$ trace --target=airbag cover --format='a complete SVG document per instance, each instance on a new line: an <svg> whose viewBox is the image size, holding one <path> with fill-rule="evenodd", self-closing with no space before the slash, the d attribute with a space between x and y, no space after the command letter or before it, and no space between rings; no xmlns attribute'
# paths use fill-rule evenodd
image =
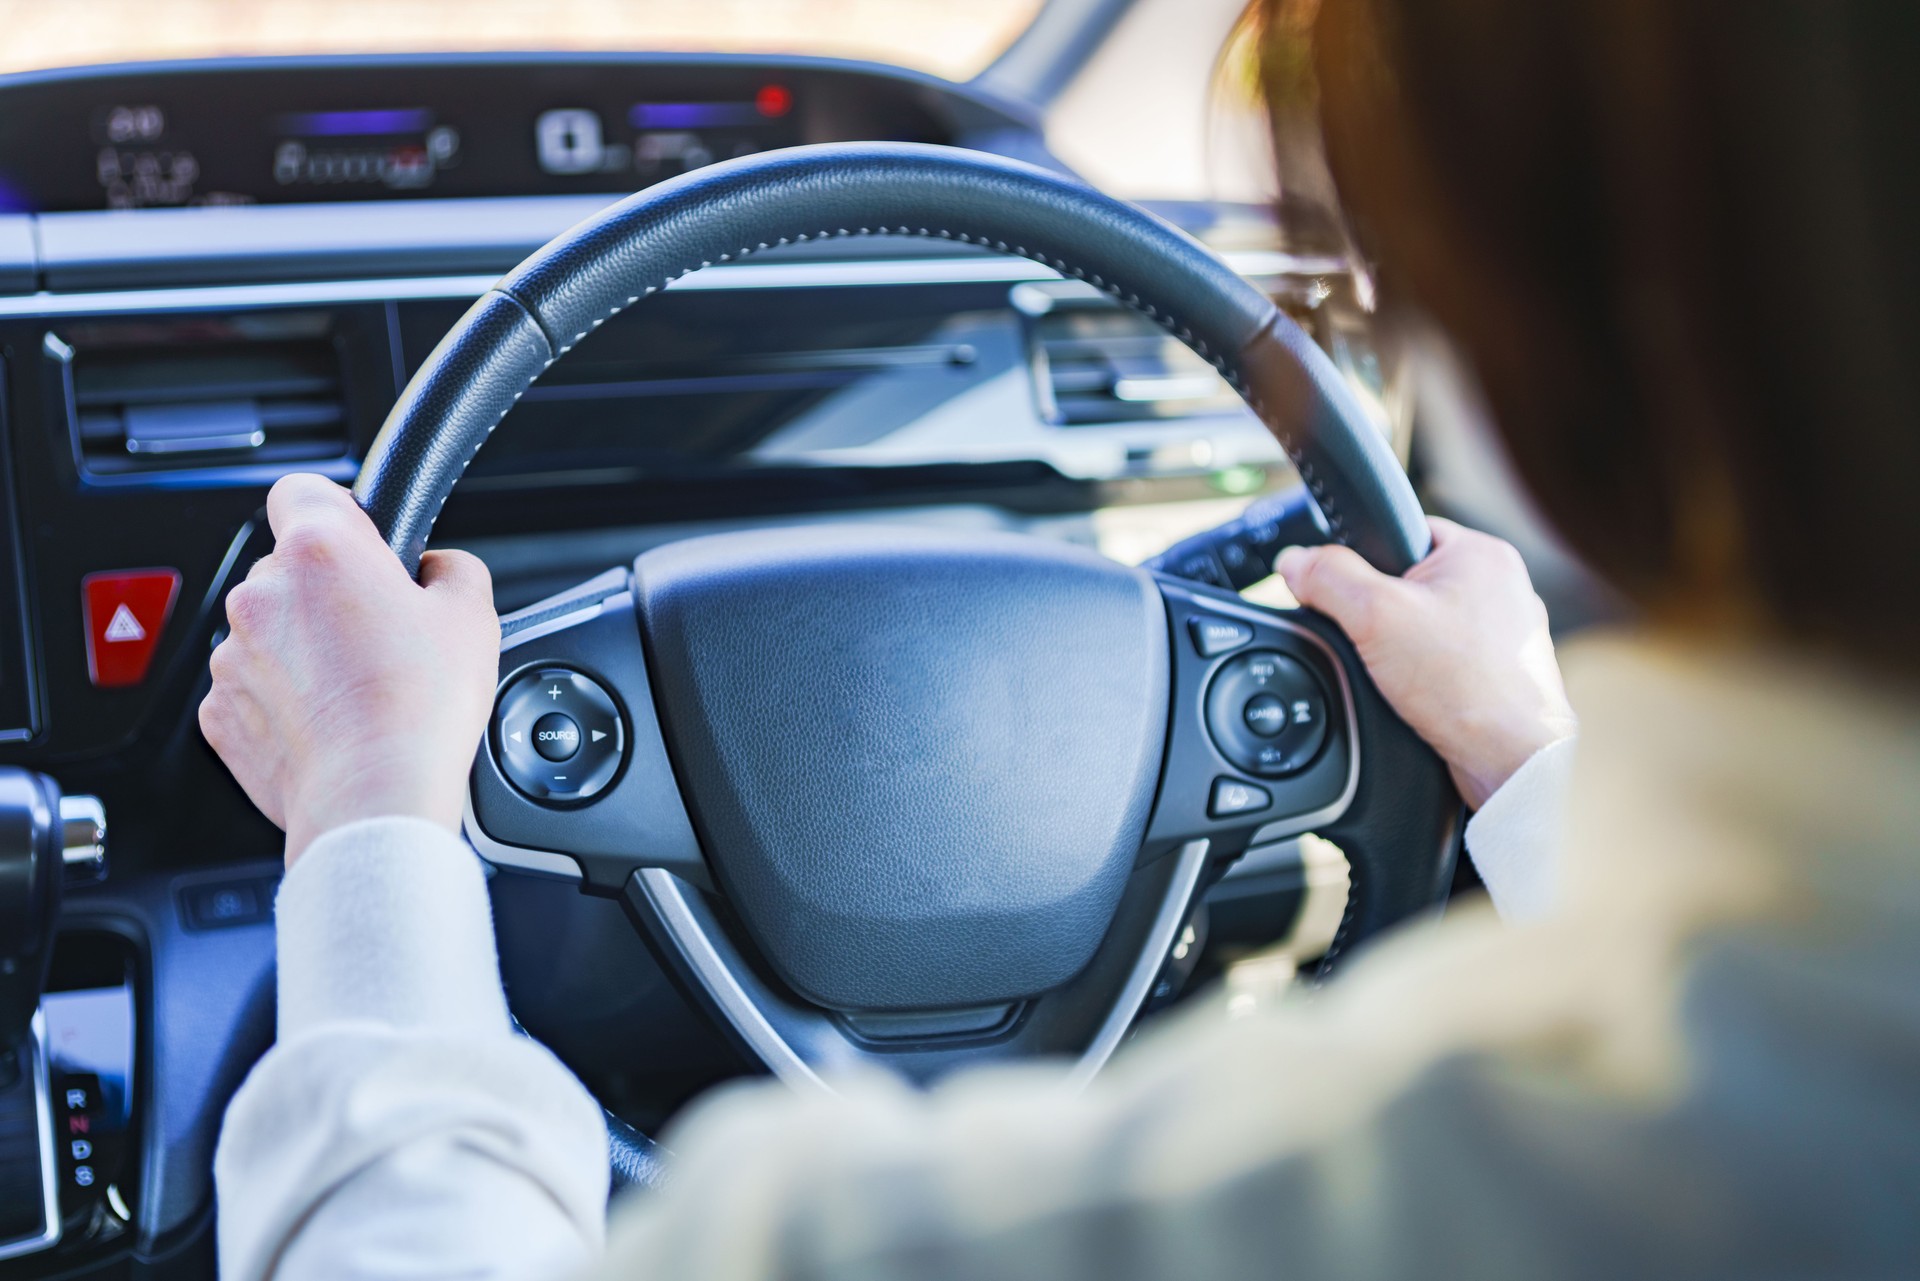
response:
<svg viewBox="0 0 1920 1281"><path fill-rule="evenodd" d="M1041 993L1072 979L1099 946L1136 857L1160 769L1168 707L1167 620L1152 578L1073 547L1026 537L853 526L716 535L648 551L636 564L636 597L670 751L714 871L767 960L800 995L833 1009L927 1009L1003 1002Z"/></svg>

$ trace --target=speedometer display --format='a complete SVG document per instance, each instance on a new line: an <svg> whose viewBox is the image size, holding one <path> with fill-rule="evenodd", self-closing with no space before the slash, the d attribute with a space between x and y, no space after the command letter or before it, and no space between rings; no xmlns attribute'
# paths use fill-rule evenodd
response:
<svg viewBox="0 0 1920 1281"><path fill-rule="evenodd" d="M951 141L924 109L912 83L850 76L828 64L690 59L369 59L274 60L145 66L0 78L0 211L40 212L452 196L625 192L711 163L767 149L837 138Z"/></svg>

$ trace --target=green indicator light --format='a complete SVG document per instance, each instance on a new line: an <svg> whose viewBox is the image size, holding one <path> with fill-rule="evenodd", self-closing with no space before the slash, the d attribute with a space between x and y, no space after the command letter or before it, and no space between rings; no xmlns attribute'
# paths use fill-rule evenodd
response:
<svg viewBox="0 0 1920 1281"><path fill-rule="evenodd" d="M1259 491L1265 485L1266 473L1263 468L1248 465L1234 466L1215 473L1211 479L1215 487L1226 494L1238 496L1252 494Z"/></svg>

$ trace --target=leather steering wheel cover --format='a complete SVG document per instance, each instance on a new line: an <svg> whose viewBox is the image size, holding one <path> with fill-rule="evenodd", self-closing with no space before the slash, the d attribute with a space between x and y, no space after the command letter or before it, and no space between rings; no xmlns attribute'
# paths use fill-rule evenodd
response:
<svg viewBox="0 0 1920 1281"><path fill-rule="evenodd" d="M604 322L683 275L789 244L857 236L913 236L952 240L1027 258L1096 287L1160 324L1221 371L1288 451L1338 538L1385 572L1404 573L1431 545L1426 523L1403 469L1324 353L1265 296L1192 238L1150 215L1072 179L1023 163L951 147L863 143L820 145L768 152L703 168L630 196L550 242L483 296L436 346L386 419L354 484L354 495L410 572L416 572L434 521L452 488L487 437L541 372Z"/></svg>

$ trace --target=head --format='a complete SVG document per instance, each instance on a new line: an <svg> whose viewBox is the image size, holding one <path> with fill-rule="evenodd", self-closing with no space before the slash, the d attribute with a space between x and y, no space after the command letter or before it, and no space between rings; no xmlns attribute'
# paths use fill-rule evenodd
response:
<svg viewBox="0 0 1920 1281"><path fill-rule="evenodd" d="M1475 372L1521 476L1569 544L1663 626L1721 635L1765 635L1920 676L1920 174L1911 163L1920 134L1920 10L1862 0L1759 6L1728 0L1255 0L1252 14L1283 179L1300 163L1301 114L1317 115L1325 160L1353 238L1375 265L1382 308L1417 309L1445 330Z"/></svg>

